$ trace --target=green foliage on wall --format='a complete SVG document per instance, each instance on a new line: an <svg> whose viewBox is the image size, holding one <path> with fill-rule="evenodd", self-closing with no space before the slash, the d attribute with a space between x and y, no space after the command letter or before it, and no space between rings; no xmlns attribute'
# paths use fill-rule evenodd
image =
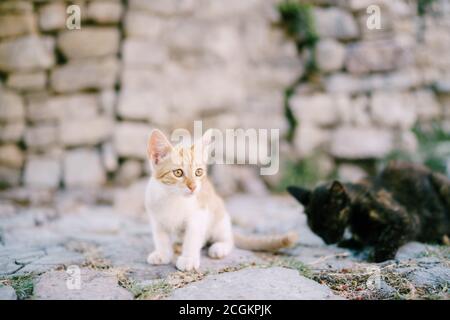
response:
<svg viewBox="0 0 450 320"><path fill-rule="evenodd" d="M295 39L300 48L307 47L313 47L319 39L315 26L311 5L299 3L298 1L287 0L278 4L278 10L280 14L282 24L288 34Z"/></svg>
<svg viewBox="0 0 450 320"><path fill-rule="evenodd" d="M422 16L426 14L428 10L428 8L437 0L418 0L417 3L417 11L420 16Z"/></svg>
<svg viewBox="0 0 450 320"><path fill-rule="evenodd" d="M319 182L335 178L335 172L323 174L324 172L320 165L320 160L318 155L313 155L295 162L291 161L286 161L283 165L282 176L280 182L276 187L274 191L279 192L284 192L288 186L293 185L302 186L308 188L312 188L316 186Z"/></svg>
<svg viewBox="0 0 450 320"><path fill-rule="evenodd" d="M281 2L278 6L278 10L280 14L282 28L283 27L287 34L295 40L299 53L304 49L308 49L310 51L305 64L305 73L302 80L308 80L312 75L318 71L314 53L316 44L319 40L319 36L316 29L313 13L312 6L308 4L299 3L298 1L288 0Z"/></svg>
<svg viewBox="0 0 450 320"><path fill-rule="evenodd" d="M286 139L291 142L294 136L295 130L298 125L297 121L293 115L289 105L289 100L298 84L305 81L311 81L318 70L315 58L315 46L319 38L315 25L312 9L311 5L292 0L287 0L282 2L278 6L278 11L281 19L280 24L286 32L295 42L299 53L303 53L303 50L308 50L307 58L305 62L304 74L285 91L285 99L284 104L285 112L285 116L289 124L289 129Z"/></svg>
<svg viewBox="0 0 450 320"><path fill-rule="evenodd" d="M289 125L289 129L286 137L287 141L292 142L294 138L295 132L296 127L298 126L298 122L293 113L289 105L289 101L294 92L295 86L292 86L285 90L284 99L284 116L285 116L287 120Z"/></svg>
<svg viewBox="0 0 450 320"><path fill-rule="evenodd" d="M391 160L398 160L409 161L423 164L432 170L443 173L450 177L450 132L446 132L439 123L434 123L428 126L416 125L413 129L413 131L416 136L418 144L417 152L411 153L400 151L395 151L389 154L386 158L382 160L380 164L384 165Z"/></svg>

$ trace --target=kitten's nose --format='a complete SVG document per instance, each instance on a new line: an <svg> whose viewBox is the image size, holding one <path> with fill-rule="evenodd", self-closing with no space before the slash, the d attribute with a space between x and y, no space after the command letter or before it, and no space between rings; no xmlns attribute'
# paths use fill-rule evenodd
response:
<svg viewBox="0 0 450 320"><path fill-rule="evenodd" d="M188 183L187 185L188 189L192 192L194 192L196 188L196 184L194 183Z"/></svg>

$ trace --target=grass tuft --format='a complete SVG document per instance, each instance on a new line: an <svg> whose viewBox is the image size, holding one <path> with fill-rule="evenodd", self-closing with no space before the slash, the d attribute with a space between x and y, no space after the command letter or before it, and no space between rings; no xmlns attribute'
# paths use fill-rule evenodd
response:
<svg viewBox="0 0 450 320"><path fill-rule="evenodd" d="M21 300L29 299L33 295L34 287L34 283L35 275L31 273L30 274L20 275L10 277L0 278L0 285L7 285L12 287L15 291L18 299Z"/></svg>
<svg viewBox="0 0 450 320"><path fill-rule="evenodd" d="M283 267L296 270L300 273L299 274L307 278L312 279L313 279L313 275L314 275L312 271L307 265L300 261L294 258L290 257L282 257L280 258L275 260L269 265L272 266L276 266Z"/></svg>
<svg viewBox="0 0 450 320"><path fill-rule="evenodd" d="M142 300L153 300L160 299L166 297L171 293L173 289L172 285L165 280L155 280L155 282L149 285L141 285L134 280L129 278L122 274L119 278L119 285L123 287L132 293L135 299Z"/></svg>

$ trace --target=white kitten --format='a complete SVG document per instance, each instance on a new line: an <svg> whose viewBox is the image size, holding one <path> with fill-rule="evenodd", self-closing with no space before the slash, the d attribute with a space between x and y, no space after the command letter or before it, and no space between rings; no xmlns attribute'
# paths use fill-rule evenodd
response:
<svg viewBox="0 0 450 320"><path fill-rule="evenodd" d="M177 269L184 271L199 269L200 263L200 253L203 246L208 243L212 243L208 251L208 255L213 258L222 258L231 252L235 242L238 247L250 250L275 250L292 245L296 240L296 235L291 233L286 235L276 236L257 236L245 237L241 235L233 235L230 218L225 208L223 201L216 193L207 176L207 168L201 152L196 152L197 148L207 148L210 142L209 133L205 133L201 141L191 146L172 146L160 130L154 130L150 137L148 145L148 155L152 169L152 175L147 186L145 198L145 205L150 218L155 249L148 257L147 261L151 264L169 264L173 257L173 241L176 235L182 235L182 251L176 262Z"/></svg>

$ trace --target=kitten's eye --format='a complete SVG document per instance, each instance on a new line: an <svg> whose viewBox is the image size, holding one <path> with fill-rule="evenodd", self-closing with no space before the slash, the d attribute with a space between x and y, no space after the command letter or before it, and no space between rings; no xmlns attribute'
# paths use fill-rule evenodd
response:
<svg viewBox="0 0 450 320"><path fill-rule="evenodd" d="M195 175L199 177L200 176L203 174L203 169L202 168L198 168L197 170L196 168Z"/></svg>
<svg viewBox="0 0 450 320"><path fill-rule="evenodd" d="M175 169L177 170L173 170L173 174L177 177L182 177L183 175L183 170L181 169Z"/></svg>

